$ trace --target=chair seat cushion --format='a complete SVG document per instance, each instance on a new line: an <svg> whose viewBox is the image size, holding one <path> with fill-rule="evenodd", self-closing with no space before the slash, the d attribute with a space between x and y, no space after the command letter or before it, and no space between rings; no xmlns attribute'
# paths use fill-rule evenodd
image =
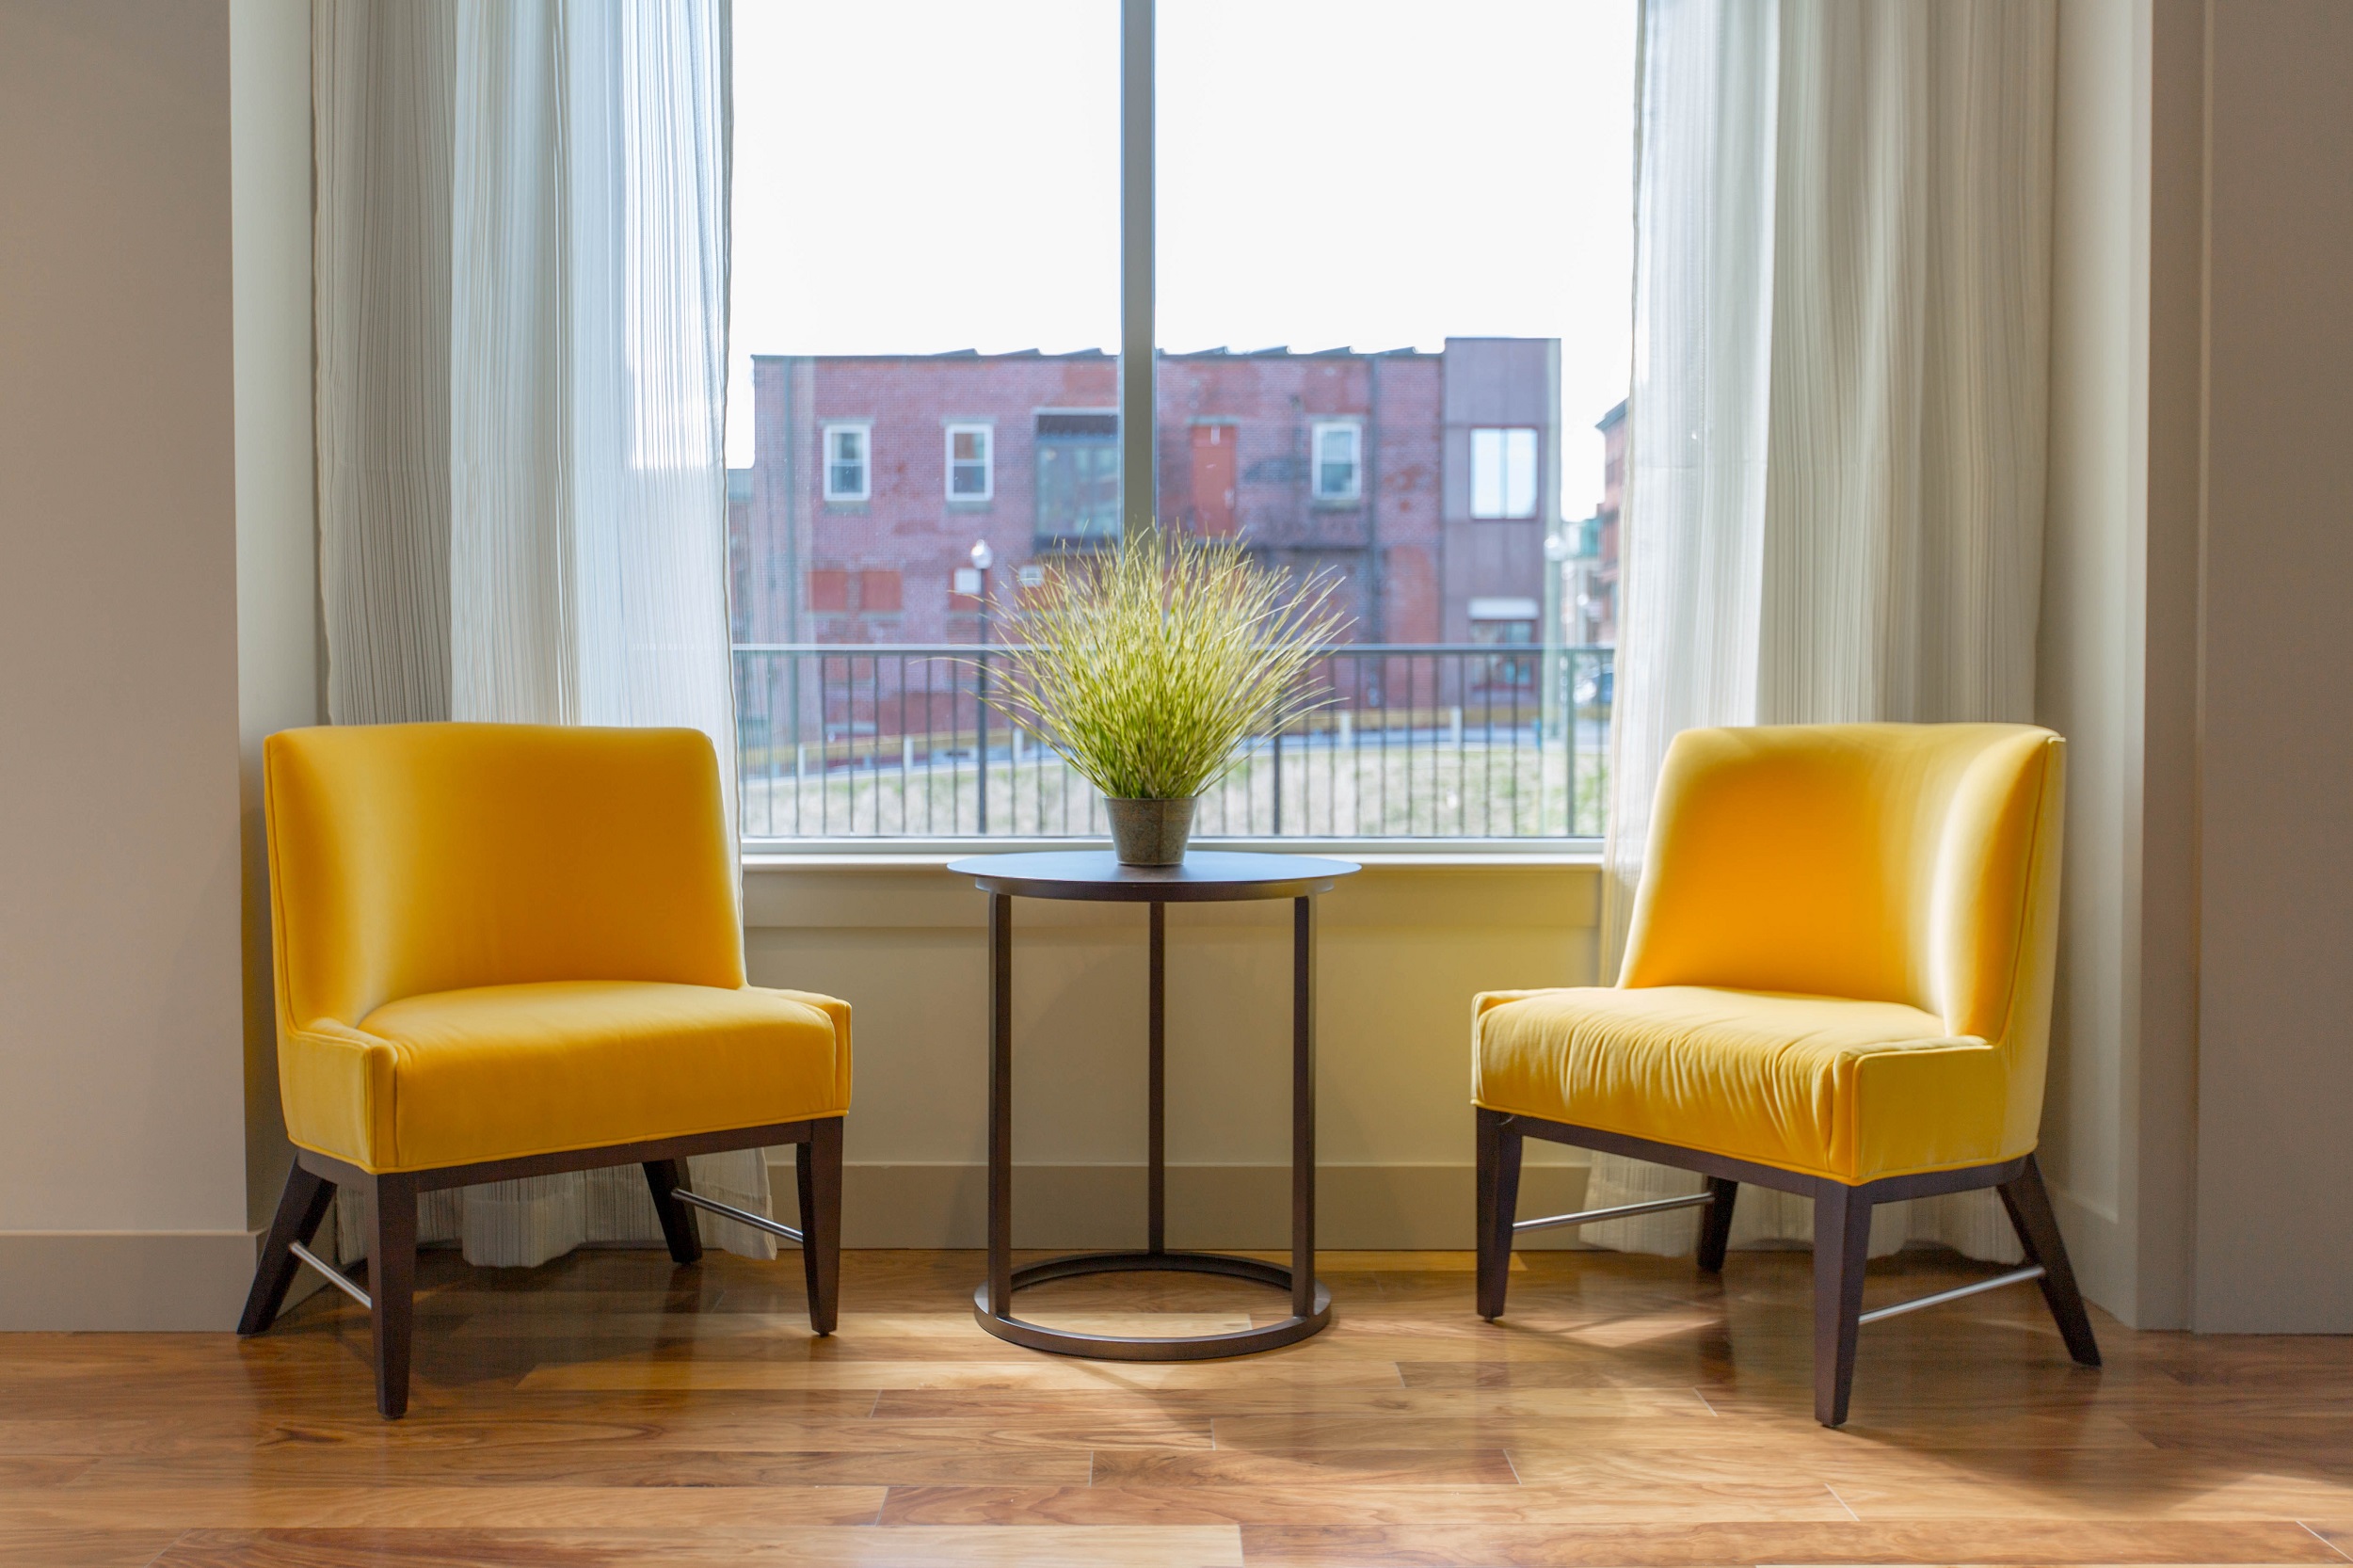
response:
<svg viewBox="0 0 2353 1568"><path fill-rule="evenodd" d="M1691 986L1576 988L1482 994L1476 1002L1474 1098L1481 1107L1645 1139L1847 1182L1987 1163L2025 1151L2002 1147L2008 1080L1999 1052L1980 1039L1950 1036L1938 1016L1902 1004Z"/></svg>
<svg viewBox="0 0 2353 1568"><path fill-rule="evenodd" d="M418 1170L841 1114L849 1102L849 1008L832 999L768 989L627 982L561 982L481 987L407 997L376 1009L355 1030L328 1020L297 1030L281 1046L281 1078L290 1135L299 1144L377 1172Z"/></svg>

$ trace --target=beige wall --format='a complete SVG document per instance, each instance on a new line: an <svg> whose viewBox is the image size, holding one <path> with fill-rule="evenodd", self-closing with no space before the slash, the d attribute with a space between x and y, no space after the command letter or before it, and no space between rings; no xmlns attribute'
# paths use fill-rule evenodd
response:
<svg viewBox="0 0 2353 1568"><path fill-rule="evenodd" d="M1442 867L1387 863L1371 867L1321 901L1319 1079L1323 1240L1334 1246L1470 1246L1469 998L1480 989L1592 983L1597 879L1590 865ZM926 865L755 868L747 874L747 955L755 983L832 991L856 1005L856 1109L847 1130L848 1239L853 1245L977 1245L986 1133L985 900L968 882ZM1024 1245L1113 1245L1139 1236L1144 1127L1144 913L1139 908L1016 901L1016 1163ZM1282 1241L1289 1148L1289 908L1273 904L1173 910L1169 925L1171 1237L1180 1244L1257 1246ZM1530 1152L1551 1173L1531 1178L1529 1208L1581 1191L1581 1166L1550 1146Z"/></svg>
<svg viewBox="0 0 2353 1568"><path fill-rule="evenodd" d="M2333 0L2210 6L2204 518L2199 836L2198 1159L2195 1327L2218 1330L2353 1331L2353 8Z"/></svg>
<svg viewBox="0 0 2353 1568"><path fill-rule="evenodd" d="M0 8L0 1324L221 1323L249 1271L238 953L239 877L229 20L225 5L23 0Z"/></svg>

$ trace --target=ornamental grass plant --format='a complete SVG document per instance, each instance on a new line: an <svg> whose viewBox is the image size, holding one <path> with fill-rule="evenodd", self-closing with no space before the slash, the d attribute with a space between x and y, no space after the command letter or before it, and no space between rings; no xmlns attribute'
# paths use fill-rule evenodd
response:
<svg viewBox="0 0 2353 1568"><path fill-rule="evenodd" d="M1337 580L1321 573L1300 584L1228 542L1194 540L1158 528L1128 537L1113 551L1048 563L1042 579L1000 606L1010 648L990 662L1001 673L990 706L1063 758L1106 797L1177 801L1197 796L1233 767L1246 740L1273 731L1332 700L1305 679L1317 650L1338 633L1345 618L1334 602Z"/></svg>

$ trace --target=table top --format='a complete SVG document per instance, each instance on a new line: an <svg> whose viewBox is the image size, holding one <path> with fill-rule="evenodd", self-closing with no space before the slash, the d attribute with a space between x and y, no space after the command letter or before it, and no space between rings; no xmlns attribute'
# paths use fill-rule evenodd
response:
<svg viewBox="0 0 2353 1568"><path fill-rule="evenodd" d="M1355 863L1305 856L1193 850L1178 867L1152 868L1121 865L1112 851L1005 853L964 857L947 865L952 873L972 876L983 890L1025 897L1122 902L1171 903L1295 898L1328 891L1338 879L1360 870Z"/></svg>

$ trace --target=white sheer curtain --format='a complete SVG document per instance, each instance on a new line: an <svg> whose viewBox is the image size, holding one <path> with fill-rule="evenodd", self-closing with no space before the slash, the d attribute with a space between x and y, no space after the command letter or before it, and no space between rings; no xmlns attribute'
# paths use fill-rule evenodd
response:
<svg viewBox="0 0 2353 1568"><path fill-rule="evenodd" d="M712 735L731 798L734 745L726 591L724 423L729 125L728 0L313 0L317 314L322 565L331 714L338 724L434 719L610 725L693 725ZM534 1264L584 1242L661 1240L642 1174L635 1168L486 1185L428 1198L420 1218L424 1240L458 1239L473 1263ZM759 1212L769 1208L765 1160L753 1151L694 1160L696 1188ZM712 1243L768 1257L774 1242L745 1227L698 1216Z"/></svg>
<svg viewBox="0 0 2353 1568"><path fill-rule="evenodd" d="M1641 860L1652 792L1667 742L1689 726L1871 720L2031 720L2044 488L2056 0L1646 0L1642 21L1635 345L1625 584L1605 904L1606 972L1615 971ZM1991 1192L1882 1208L1874 1228L1875 1252L1914 1238L1946 1240L1975 1256L2015 1258L2016 1243ZM1606 1155L1594 1160L1593 1207L1697 1190L1699 1178ZM1811 1239L1808 1202L1746 1188L1736 1214L1735 1241ZM1680 1212L1587 1228L1588 1240L1649 1252L1689 1252L1696 1221Z"/></svg>

